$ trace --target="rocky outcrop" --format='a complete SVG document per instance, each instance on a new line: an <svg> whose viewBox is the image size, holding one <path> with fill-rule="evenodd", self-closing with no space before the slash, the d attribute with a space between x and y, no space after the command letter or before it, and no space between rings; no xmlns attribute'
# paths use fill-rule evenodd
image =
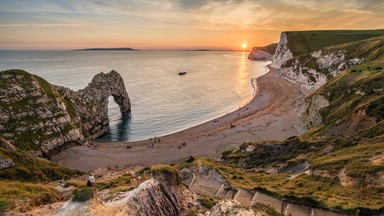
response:
<svg viewBox="0 0 384 216"><path fill-rule="evenodd" d="M3 157L0 154L0 170L3 169L11 168L12 167L16 165L13 163L12 159L7 158Z"/></svg>
<svg viewBox="0 0 384 216"><path fill-rule="evenodd" d="M179 181L180 177L176 171L170 172L162 169L162 171L154 173L150 179L144 181L137 187L135 189L124 192L112 192L109 190L102 191L96 194L94 200L83 203L74 202L70 200L65 203L54 215L66 215L70 216L79 215L124 215L145 216L149 215L168 216L187 215L189 207L195 206L194 199L192 193Z"/></svg>
<svg viewBox="0 0 384 216"><path fill-rule="evenodd" d="M304 132L308 130L313 127L317 127L321 125L322 123L322 117L319 111L323 108L329 105L329 101L326 98L319 94L316 94L316 95L306 98L306 100L302 107L300 107L301 111L298 116L302 123L301 125L300 132Z"/></svg>
<svg viewBox="0 0 384 216"><path fill-rule="evenodd" d="M108 131L108 98L111 94L120 106L122 113L128 113L130 110L130 102L121 77L115 70L107 74L101 73L96 75L92 81L85 89L75 92L67 88L51 85L44 79L21 70L9 70L0 73L0 136L8 143L22 150L27 151L36 156L45 156L67 144L75 142L80 143L97 137Z"/></svg>
<svg viewBox="0 0 384 216"><path fill-rule="evenodd" d="M253 60L272 61L272 56L271 54L256 47L253 47L248 56L248 59Z"/></svg>
<svg viewBox="0 0 384 216"><path fill-rule="evenodd" d="M359 64L364 60L364 59L352 56L349 56L346 50L336 50L326 49L307 54L302 55L287 60L283 59L279 59L282 63L281 67L276 71L280 76L290 81L298 84L303 87L310 89L317 89L326 83L328 79L338 74L343 70Z"/></svg>
<svg viewBox="0 0 384 216"><path fill-rule="evenodd" d="M318 89L323 85L331 78L335 76L344 70L362 63L370 54L374 53L383 46L383 42L382 37L375 37L363 40L346 43L335 44L331 42L329 46L320 46L321 43L313 38L309 39L304 36L297 32L282 32L271 66L277 69L277 74L286 79L303 87L310 89Z"/></svg>
<svg viewBox="0 0 384 216"><path fill-rule="evenodd" d="M227 200L222 200L217 204L209 211L205 213L205 216L269 216L271 212L264 210L253 208L249 206L243 206L236 202ZM267 206L266 209L268 208Z"/></svg>
<svg viewBox="0 0 384 216"><path fill-rule="evenodd" d="M126 91L124 81L120 75L116 71L112 71L106 74L102 72L96 75L88 86L82 90L75 92L67 88L56 86L61 95L70 100L74 106L81 120L81 129L83 137L88 140L96 138L107 132L109 128L108 109L108 99L111 95L119 106L122 114L128 114L131 108L130 104L130 100Z"/></svg>
<svg viewBox="0 0 384 216"><path fill-rule="evenodd" d="M280 38L280 40L277 46L276 51L273 58L273 62L272 62L271 66L275 68L280 68L285 62L293 57L293 55L288 45L287 33L283 32L282 31Z"/></svg>

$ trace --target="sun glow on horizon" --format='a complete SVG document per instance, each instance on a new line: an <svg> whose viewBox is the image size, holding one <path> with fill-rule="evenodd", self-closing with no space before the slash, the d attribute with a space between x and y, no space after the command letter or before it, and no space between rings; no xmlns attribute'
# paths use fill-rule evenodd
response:
<svg viewBox="0 0 384 216"><path fill-rule="evenodd" d="M244 49L248 48L247 47L247 43L242 43L241 47Z"/></svg>

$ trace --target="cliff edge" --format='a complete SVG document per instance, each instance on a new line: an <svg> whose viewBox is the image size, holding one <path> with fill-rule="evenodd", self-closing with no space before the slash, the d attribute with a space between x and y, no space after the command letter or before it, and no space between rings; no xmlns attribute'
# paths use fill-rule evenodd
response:
<svg viewBox="0 0 384 216"><path fill-rule="evenodd" d="M108 117L108 97L113 96L116 102L120 107L122 114L126 114L130 112L130 101L122 77L115 71L105 74L101 72L93 78L91 83L87 87L82 90L74 91L64 87L52 85L42 78L22 70L8 70L0 73L0 136L3 141L21 150L26 151L36 156L47 156L51 153L71 143L81 143L96 138L108 131L109 122Z"/></svg>

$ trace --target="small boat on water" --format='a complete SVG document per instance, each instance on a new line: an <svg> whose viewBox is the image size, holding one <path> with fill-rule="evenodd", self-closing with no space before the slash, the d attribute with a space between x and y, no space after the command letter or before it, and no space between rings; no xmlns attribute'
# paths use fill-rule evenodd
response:
<svg viewBox="0 0 384 216"><path fill-rule="evenodd" d="M187 72L179 72L178 75L181 76L187 74Z"/></svg>

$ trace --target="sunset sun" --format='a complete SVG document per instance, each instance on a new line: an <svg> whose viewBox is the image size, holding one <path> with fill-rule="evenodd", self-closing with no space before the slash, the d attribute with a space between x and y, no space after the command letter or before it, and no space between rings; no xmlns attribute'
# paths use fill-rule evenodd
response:
<svg viewBox="0 0 384 216"><path fill-rule="evenodd" d="M242 43L242 46L241 46L243 49L247 48L247 43Z"/></svg>

